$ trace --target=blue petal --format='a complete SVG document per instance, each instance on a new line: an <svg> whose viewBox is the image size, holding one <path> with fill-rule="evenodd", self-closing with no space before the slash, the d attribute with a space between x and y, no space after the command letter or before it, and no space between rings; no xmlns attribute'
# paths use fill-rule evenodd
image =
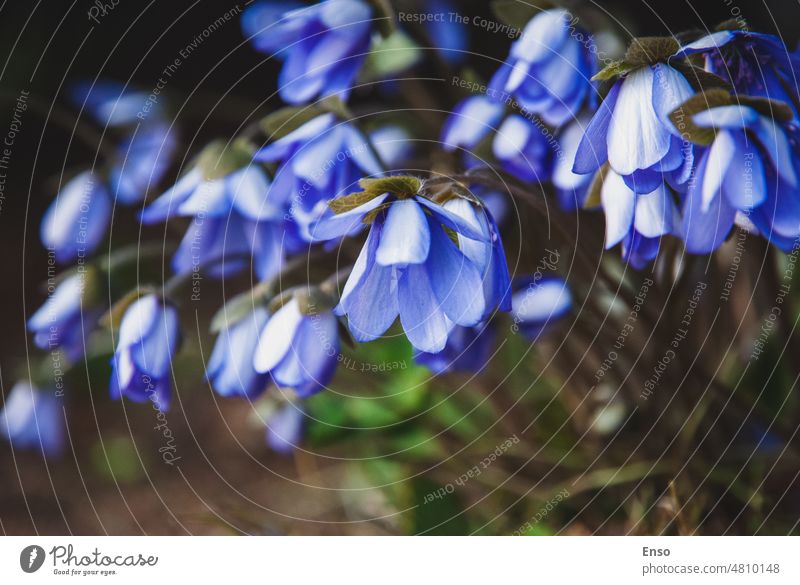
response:
<svg viewBox="0 0 800 585"><path fill-rule="evenodd" d="M94 251L106 234L111 213L111 202L104 186L93 173L86 171L69 181L59 193L46 212L41 222L40 233L43 244L48 248L53 250L56 260L60 263L67 263L81 256L85 256Z"/></svg>
<svg viewBox="0 0 800 585"><path fill-rule="evenodd" d="M739 31L732 31L726 30L709 34L697 40L682 47L675 55L677 57L684 57L703 52L719 49L727 44L738 36Z"/></svg>
<svg viewBox="0 0 800 585"><path fill-rule="evenodd" d="M570 309L572 305L572 298L570 290L566 282L558 277L548 277L533 283L524 289L514 294L512 300L512 314L514 321L526 328L526 332L531 332L531 325L540 329L549 323L564 316Z"/></svg>
<svg viewBox="0 0 800 585"><path fill-rule="evenodd" d="M637 195L635 211L634 224L636 231L648 238L653 238L672 233L676 219L676 212L671 195L664 183L651 193Z"/></svg>
<svg viewBox="0 0 800 585"><path fill-rule="evenodd" d="M312 223L309 227L309 234L311 237L311 241L318 242L338 238L351 233L355 228L362 224L363 218L370 212L382 205L389 196L388 194L384 194L351 210L340 214L327 214Z"/></svg>
<svg viewBox="0 0 800 585"><path fill-rule="evenodd" d="M504 104L495 102L484 95L470 97L460 102L447 119L442 132L441 141L445 150L453 150L457 148L463 148L470 150L477 146L489 132L496 128L504 113Z"/></svg>
<svg viewBox="0 0 800 585"><path fill-rule="evenodd" d="M202 184L203 180L202 173L199 168L194 168L180 179L174 186L169 189L140 213L140 219L142 223L149 224L165 221L172 215L177 213L179 208L195 191Z"/></svg>
<svg viewBox="0 0 800 585"><path fill-rule="evenodd" d="M388 210L381 234L381 238L376 255L376 263L386 266L408 264L419 264L425 261L428 255L431 244L431 236L426 215L414 199L394 201Z"/></svg>
<svg viewBox="0 0 800 585"><path fill-rule="evenodd" d="M477 324L483 317L486 306L484 296L478 292L483 288L481 274L475 266L455 245L440 227L433 225L431 229L431 249L426 266L431 287L443 313L456 325L469 326Z"/></svg>
<svg viewBox="0 0 800 585"><path fill-rule="evenodd" d="M244 217L257 221L281 217L284 213L283 205L286 200L276 201L274 197L269 197L270 191L270 182L263 170L256 166L247 166L232 174L227 179L227 194L233 207L237 209Z"/></svg>
<svg viewBox="0 0 800 585"><path fill-rule="evenodd" d="M146 332L139 342L134 344L131 348L131 358L133 362L140 370L156 379L164 378L168 374L172 357L178 344L178 316L176 310L170 306L162 306L160 302L150 330Z"/></svg>
<svg viewBox="0 0 800 585"><path fill-rule="evenodd" d="M631 73L624 79L608 130L608 159L612 168L621 175L628 175L639 169L648 169L660 161L669 151L672 137L669 130L662 122L654 107L654 89L655 77L652 67L646 66ZM659 90L659 94L668 92Z"/></svg>
<svg viewBox="0 0 800 585"><path fill-rule="evenodd" d="M454 231L458 234L474 240L484 240L484 234L479 230L470 225L467 221L437 204L421 196L416 196L415 200L422 205L429 209L437 220Z"/></svg>
<svg viewBox="0 0 800 585"><path fill-rule="evenodd" d="M267 421L266 437L266 441L270 448L279 453L286 454L291 453L300 441L302 437L305 414L296 404L288 404L269 417Z"/></svg>
<svg viewBox="0 0 800 585"><path fill-rule="evenodd" d="M700 192L700 181L693 181L689 189L683 214L682 232L687 251L700 254L709 253L717 249L724 241L733 226L736 210L728 204L723 197L717 196L712 199L709 205L704 206ZM697 172L697 177L703 177L707 168L708 150L701 157Z"/></svg>
<svg viewBox="0 0 800 585"><path fill-rule="evenodd" d="M587 174L596 172L608 159L608 134L622 85L622 79L613 85L606 98L600 105L588 126L577 150L573 170L577 174Z"/></svg>
<svg viewBox="0 0 800 585"><path fill-rule="evenodd" d="M381 267L374 260L380 238L380 223L376 222L373 226L366 243L346 284L336 314L347 314L349 323L349 328L356 341L364 342L377 339L391 326L398 314L397 278L394 267Z"/></svg>
<svg viewBox="0 0 800 585"><path fill-rule="evenodd" d="M702 189L701 194L702 208L704 212L708 211L714 199L720 196L720 191L726 175L734 159L736 148L735 142L730 132L724 131L718 133L714 141L704 157L704 171L702 175Z"/></svg>
<svg viewBox="0 0 800 585"><path fill-rule="evenodd" d="M418 350L430 353L436 353L443 350L446 344L448 335L454 324L446 318L433 291L428 270L425 265L412 264L402 271L399 278L398 297L400 319L404 330L411 344Z"/></svg>
<svg viewBox="0 0 800 585"><path fill-rule="evenodd" d="M753 141L748 138L746 134L741 133L735 136L736 145L735 164L730 165L724 179L722 188L727 201L734 207L740 210L748 210L760 205L767 199L767 190L764 165L757 147Z"/></svg>
<svg viewBox="0 0 800 585"><path fill-rule="evenodd" d="M622 178L616 172L610 171L606 175L601 194L606 221L606 249L610 249L618 243L630 232L633 222L636 196L633 191L629 189Z"/></svg>
<svg viewBox="0 0 800 585"><path fill-rule="evenodd" d="M268 372L277 366L291 351L292 344L297 330L304 318L300 312L297 300L293 297L289 302L279 309L269 320L260 335L253 360L254 368L257 372L264 373Z"/></svg>

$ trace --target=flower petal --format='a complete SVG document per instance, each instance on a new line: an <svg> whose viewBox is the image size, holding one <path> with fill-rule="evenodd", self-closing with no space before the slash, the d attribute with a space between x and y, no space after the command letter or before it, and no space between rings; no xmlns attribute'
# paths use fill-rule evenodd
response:
<svg viewBox="0 0 800 585"><path fill-rule="evenodd" d="M303 319L297 300L293 297L289 302L279 309L270 319L260 334L258 344L255 351L253 364L256 371L262 373L268 372L277 366L286 356L290 351L296 331Z"/></svg>
<svg viewBox="0 0 800 585"><path fill-rule="evenodd" d="M601 197L606 219L606 249L610 249L621 241L630 232L634 216L635 194L628 187L620 176L613 171L609 171L605 178L601 193Z"/></svg>
<svg viewBox="0 0 800 585"><path fill-rule="evenodd" d="M631 174L638 169L647 169L660 161L669 151L671 144L671 135L668 129L662 122L654 108L654 73L652 67L646 66L631 73L623 80L608 132L608 158L612 168L621 175Z"/></svg>
<svg viewBox="0 0 800 585"><path fill-rule="evenodd" d="M410 264L419 264L425 261L428 256L431 244L431 237L427 217L415 200L408 199L393 202L389 209L381 232L380 241L376 254L376 262L384 266Z"/></svg>

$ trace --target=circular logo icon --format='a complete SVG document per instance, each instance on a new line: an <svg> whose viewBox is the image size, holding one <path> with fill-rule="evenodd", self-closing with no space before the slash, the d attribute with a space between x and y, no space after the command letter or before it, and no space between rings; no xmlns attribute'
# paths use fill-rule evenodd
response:
<svg viewBox="0 0 800 585"><path fill-rule="evenodd" d="M41 568L45 560L45 552L43 548L37 545L31 545L24 548L20 554L20 565L22 570L27 573L32 573Z"/></svg>

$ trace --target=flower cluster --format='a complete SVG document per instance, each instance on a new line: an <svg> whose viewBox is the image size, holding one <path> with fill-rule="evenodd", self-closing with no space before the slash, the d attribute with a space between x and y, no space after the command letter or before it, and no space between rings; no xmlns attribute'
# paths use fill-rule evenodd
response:
<svg viewBox="0 0 800 585"><path fill-rule="evenodd" d="M400 74L432 54L436 67L461 66L468 54L467 35L444 22L394 22L390 4L347 0L308 1L260 0L245 10L241 27L256 50L281 60L277 94L287 103L232 139L213 142L186 157L189 163L165 181L178 142L162 108L140 116L146 97L121 85L107 82L77 85L71 99L96 123L116 136L102 163L67 179L41 222L41 238L58 266L76 265L49 283L49 297L28 321L36 345L73 363L92 351L86 337L100 322L113 327L111 396L169 407L172 398L173 360L180 346L181 290L188 280L208 276L223 281L226 301L211 324L217 338L204 375L218 395L261 401L270 446L285 453L299 440L314 396L336 381L337 367L349 342L368 343L396 333L408 340L417 362L437 373L485 368L504 329L532 343L570 311L575 297L586 292L556 273L528 277L510 272L503 237L520 251L512 272L524 273L539 234L525 222L512 228L508 211L521 199L546 206L549 222L559 222L548 201L582 219L583 208L602 207L606 249L621 247L624 268L642 270L665 259L658 254L667 241L692 254L709 254L723 246L735 228L757 234L784 251L795 248L800 234L800 129L798 125L797 56L776 36L741 30L728 23L714 33L632 39L626 51L600 71L593 36L577 24L588 22L558 8L540 11L525 25L497 70L471 85L478 95L414 95L409 107L374 107L375 96L401 102ZM121 290L108 286L109 308L100 302L99 285L131 257L106 239L116 203L135 210L143 226L175 222L186 232L172 256L170 278ZM6 401L2 431L13 444L57 452L60 433L42 434L41 423L64 424L43 383L18 385ZM439 99L447 106L418 117L416 103ZM359 82L389 79L379 90ZM452 10L453 3L441 0L438 10ZM250 279L250 288L229 292ZM106 242L108 255L96 257Z"/></svg>

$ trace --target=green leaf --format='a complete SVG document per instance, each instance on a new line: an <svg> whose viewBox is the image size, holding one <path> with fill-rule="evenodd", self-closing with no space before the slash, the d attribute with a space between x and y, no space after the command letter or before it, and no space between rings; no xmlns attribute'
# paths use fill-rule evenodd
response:
<svg viewBox="0 0 800 585"><path fill-rule="evenodd" d="M681 72L696 91L701 92L719 89L729 92L732 88L729 83L718 76L688 62L674 64L674 67Z"/></svg>
<svg viewBox="0 0 800 585"><path fill-rule="evenodd" d="M277 140L287 135L316 117L325 113L317 106L293 106L282 108L270 114L261 120L259 124L266 135L272 140Z"/></svg>
<svg viewBox="0 0 800 585"><path fill-rule="evenodd" d="M403 72L415 65L421 60L422 52L419 46L404 32L396 29L390 36L380 39L374 43L370 52L365 59L359 78L362 82L367 82L394 76Z"/></svg>
<svg viewBox="0 0 800 585"><path fill-rule="evenodd" d="M230 143L220 140L212 142L202 150L197 159L197 165L201 170L205 180L212 180L223 177L251 164L254 151L253 147L246 140L238 139Z"/></svg>
<svg viewBox="0 0 800 585"><path fill-rule="evenodd" d="M441 494L448 488L423 477L414 479L413 486L413 501L416 505L413 510L411 531L415 534L436 535L464 535L469 533L469 528L460 499L454 491L426 503L426 497L430 501L432 494Z"/></svg>
<svg viewBox="0 0 800 585"><path fill-rule="evenodd" d="M110 309L100 318L100 324L105 327L113 328L118 327L125 313L129 307L131 305L142 296L154 292L152 289L146 288L131 290L120 299L112 305Z"/></svg>
<svg viewBox="0 0 800 585"><path fill-rule="evenodd" d="M679 42L673 37L639 37L632 40L624 57L624 61L636 67L651 65L669 60L680 48Z"/></svg>
<svg viewBox="0 0 800 585"><path fill-rule="evenodd" d="M705 110L716 107L734 104L734 99L727 91L715 89L702 93L696 94L670 114L670 119L677 130L686 139L696 144L703 145L710 145L716 134L714 129L697 126L693 120L694 115Z"/></svg>
<svg viewBox="0 0 800 585"><path fill-rule="evenodd" d="M272 294L273 282L269 281L257 285L250 290L235 296L224 304L215 314L212 318L210 325L210 331L213 333L218 333L236 323L251 313L255 307L262 305L267 298Z"/></svg>
<svg viewBox="0 0 800 585"><path fill-rule="evenodd" d="M360 180L359 184L365 192L373 193L376 196L388 192L400 197L410 197L418 194L422 185L421 180L414 176L402 175L393 176L378 178L365 178Z"/></svg>
<svg viewBox="0 0 800 585"><path fill-rule="evenodd" d="M602 187L606 176L609 171L610 167L609 163L605 163L598 171L595 175L590 186L586 200L583 206L584 209L593 209L599 207L602 203L602 199L601 195L602 191Z"/></svg>
<svg viewBox="0 0 800 585"><path fill-rule="evenodd" d="M328 202L328 206L334 214L341 214L352 210L378 197L381 193L363 191L354 193L331 200Z"/></svg>
<svg viewBox="0 0 800 585"><path fill-rule="evenodd" d="M610 80L625 74L638 67L638 66L622 60L612 62L592 77L592 81L605 81Z"/></svg>

